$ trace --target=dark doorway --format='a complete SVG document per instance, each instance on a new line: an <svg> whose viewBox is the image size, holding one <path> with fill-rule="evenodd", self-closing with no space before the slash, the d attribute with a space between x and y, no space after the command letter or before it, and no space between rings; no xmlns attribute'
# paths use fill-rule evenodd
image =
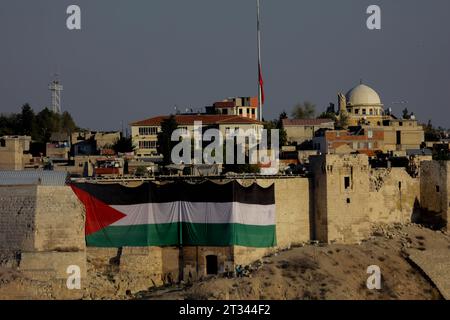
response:
<svg viewBox="0 0 450 320"><path fill-rule="evenodd" d="M397 131L396 134L396 144L399 145L401 144L401 131Z"/></svg>
<svg viewBox="0 0 450 320"><path fill-rule="evenodd" d="M207 275L214 275L218 273L218 259L216 255L210 255L206 256L206 271Z"/></svg>

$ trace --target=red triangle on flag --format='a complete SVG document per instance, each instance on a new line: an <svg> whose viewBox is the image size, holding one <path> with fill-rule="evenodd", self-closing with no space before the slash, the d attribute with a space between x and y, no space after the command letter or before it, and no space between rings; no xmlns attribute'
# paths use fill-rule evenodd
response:
<svg viewBox="0 0 450 320"><path fill-rule="evenodd" d="M86 211L85 236L89 235L101 230L102 229L125 217L126 215L101 201L94 197L90 194L85 191L78 188L72 185L72 189L82 203L84 204Z"/></svg>

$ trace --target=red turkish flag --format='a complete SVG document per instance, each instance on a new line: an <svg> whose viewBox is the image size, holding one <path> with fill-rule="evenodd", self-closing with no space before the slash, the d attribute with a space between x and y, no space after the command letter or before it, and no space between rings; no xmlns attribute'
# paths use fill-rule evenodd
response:
<svg viewBox="0 0 450 320"><path fill-rule="evenodd" d="M261 102L263 105L265 100L264 89L264 84L262 75L262 71L261 64L259 64L259 82L261 93Z"/></svg>

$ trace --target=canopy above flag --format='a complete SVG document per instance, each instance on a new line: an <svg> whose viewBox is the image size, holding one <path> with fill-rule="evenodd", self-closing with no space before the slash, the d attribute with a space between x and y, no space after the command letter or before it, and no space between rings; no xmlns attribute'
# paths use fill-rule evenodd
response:
<svg viewBox="0 0 450 320"><path fill-rule="evenodd" d="M135 189L118 184L103 184L75 183L71 187L86 207L86 241L88 246L101 247L146 246L227 246L236 245L252 247L272 247L276 245L275 208L274 185L264 188L254 184L245 188L235 181L223 185L208 181L198 184L191 184L184 182L175 182L162 185L147 181Z"/></svg>

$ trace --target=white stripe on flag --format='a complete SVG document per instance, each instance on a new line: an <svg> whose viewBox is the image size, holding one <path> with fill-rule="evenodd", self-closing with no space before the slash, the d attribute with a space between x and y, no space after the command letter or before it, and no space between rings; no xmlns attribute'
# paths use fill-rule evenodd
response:
<svg viewBox="0 0 450 320"><path fill-rule="evenodd" d="M136 225L153 224L179 223L180 209L183 214L181 218L182 222L215 224L224 223L233 223L262 226L275 225L275 204L269 205L246 204L237 202L216 203L206 202L191 202L177 201L179 202L161 203L152 203L129 205L116 205L111 207L125 214L127 216L111 225L114 226Z"/></svg>

